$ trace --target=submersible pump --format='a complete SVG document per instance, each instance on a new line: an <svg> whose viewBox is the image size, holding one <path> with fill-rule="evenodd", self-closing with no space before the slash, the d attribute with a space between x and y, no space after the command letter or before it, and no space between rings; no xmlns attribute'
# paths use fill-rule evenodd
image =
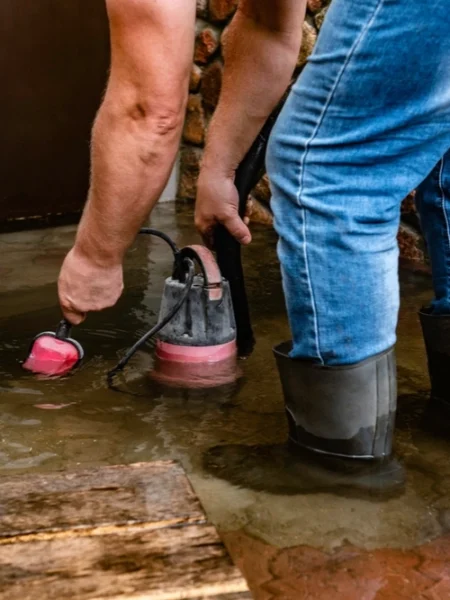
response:
<svg viewBox="0 0 450 600"><path fill-rule="evenodd" d="M236 327L229 285L223 278L213 255L205 246L189 246L180 251L177 257L173 275L166 280L161 306L160 315L161 321L179 306L173 317L158 334L155 355L155 365L151 375L153 379L164 384L187 387L213 387L233 383L237 376L237 358ZM200 272L190 279L189 269L194 262L200 267ZM189 284L189 291L186 296L186 289Z"/></svg>
<svg viewBox="0 0 450 600"><path fill-rule="evenodd" d="M191 388L215 387L233 383L238 376L237 359L236 326L229 284L222 276L213 254L204 246L194 245L179 249L171 239L162 232L149 228L143 228L140 233L160 237L171 247L174 259L172 275L166 279L158 323L132 346L115 368L108 375L109 386L114 388L114 377L124 369L135 353L152 338L156 338L155 362L150 378L166 385ZM70 324L64 320L58 327L56 333L46 332L37 336L32 345L28 358L23 364L24 368L36 374L51 376L65 376L78 365L83 357L83 350L80 344L70 337Z"/></svg>

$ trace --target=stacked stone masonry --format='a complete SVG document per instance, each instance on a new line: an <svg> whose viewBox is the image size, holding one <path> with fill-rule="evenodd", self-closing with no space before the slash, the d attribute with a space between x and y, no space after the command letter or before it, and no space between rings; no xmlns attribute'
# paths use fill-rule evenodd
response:
<svg viewBox="0 0 450 600"><path fill-rule="evenodd" d="M239 0L197 0L197 24L194 60L189 87L189 96L180 157L180 174L178 197L184 200L195 200L196 184L208 125L218 102L222 80L223 66L221 47L226 28L236 9ZM422 240L420 234L412 195L405 202L402 208L402 224L399 236L399 243L402 257L415 264L421 263L425 260ZM326 14L330 0L308 0L306 21L303 26L303 41L297 64L296 76L300 73L313 49ZM269 182L266 175L252 193L252 221L269 224L273 221L268 207L270 198Z"/></svg>

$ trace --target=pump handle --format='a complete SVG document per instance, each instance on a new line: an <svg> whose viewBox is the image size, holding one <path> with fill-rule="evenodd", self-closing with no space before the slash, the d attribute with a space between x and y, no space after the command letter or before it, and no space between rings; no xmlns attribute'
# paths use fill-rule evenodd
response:
<svg viewBox="0 0 450 600"><path fill-rule="evenodd" d="M213 253L207 247L200 245L190 245L180 250L177 259L178 264L182 265L187 257L193 260L200 266L205 283L205 288L208 292L210 301L218 301L222 300L223 294L223 282L221 273ZM181 269L176 267L175 272L173 277L181 281L185 281L185 269Z"/></svg>

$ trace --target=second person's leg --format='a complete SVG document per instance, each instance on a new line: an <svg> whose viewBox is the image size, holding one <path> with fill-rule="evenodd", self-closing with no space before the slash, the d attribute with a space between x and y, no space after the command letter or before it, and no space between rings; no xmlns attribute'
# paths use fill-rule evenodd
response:
<svg viewBox="0 0 450 600"><path fill-rule="evenodd" d="M450 131L445 126L450 116L450 39L447 34L448 6L440 0L433 0L427 10L428 20L423 18L423 3L418 0L390 2L386 0L334 0L310 62L295 86L277 124L269 149L268 167L272 185L275 222L280 238L279 253L293 341L289 359L286 347L279 348L278 355L293 441L319 452L369 458L389 454L395 404L395 366L393 350L398 309L397 236L400 201L423 180L450 145ZM408 14L408 28L404 27L404 14Z"/></svg>
<svg viewBox="0 0 450 600"><path fill-rule="evenodd" d="M433 278L434 298L429 306L424 308L420 311L420 318L426 346L431 384L431 397L433 404L445 409L450 413L450 390L448 373L450 372L450 150L442 158L419 188L417 192L416 203L420 214L421 222L431 261Z"/></svg>

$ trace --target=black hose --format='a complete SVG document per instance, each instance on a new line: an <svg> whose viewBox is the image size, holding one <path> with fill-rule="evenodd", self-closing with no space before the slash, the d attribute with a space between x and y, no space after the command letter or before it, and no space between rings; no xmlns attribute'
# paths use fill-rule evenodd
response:
<svg viewBox="0 0 450 600"><path fill-rule="evenodd" d="M249 305L246 291L240 244L228 231L222 224L215 229L214 244L218 264L223 277L229 282L236 323L238 352L240 357L247 357L252 353L255 343L251 321ZM270 134L276 120L281 107L278 107L268 120L237 170L235 179L235 183L239 196L239 216L244 219L249 194L263 174L266 150Z"/></svg>
<svg viewBox="0 0 450 600"><path fill-rule="evenodd" d="M158 333L172 320L182 307L186 300L193 285L195 273L195 266L193 261L189 258L182 257L178 248L174 241L166 234L158 230L145 227L140 230L139 234L149 235L160 238L168 244L172 251L176 264L182 262L183 266L187 267L188 273L185 282L185 288L179 301L164 318L160 321L149 331L136 342L114 368L107 375L107 382L110 389L121 392L121 390L114 385L114 378L120 372L122 372L136 352L148 341Z"/></svg>
<svg viewBox="0 0 450 600"><path fill-rule="evenodd" d="M158 230L146 227L140 229L139 234L148 235L154 236L159 238L166 242L170 247L175 257L179 254L179 250L177 246L173 240L169 236L162 232Z"/></svg>

